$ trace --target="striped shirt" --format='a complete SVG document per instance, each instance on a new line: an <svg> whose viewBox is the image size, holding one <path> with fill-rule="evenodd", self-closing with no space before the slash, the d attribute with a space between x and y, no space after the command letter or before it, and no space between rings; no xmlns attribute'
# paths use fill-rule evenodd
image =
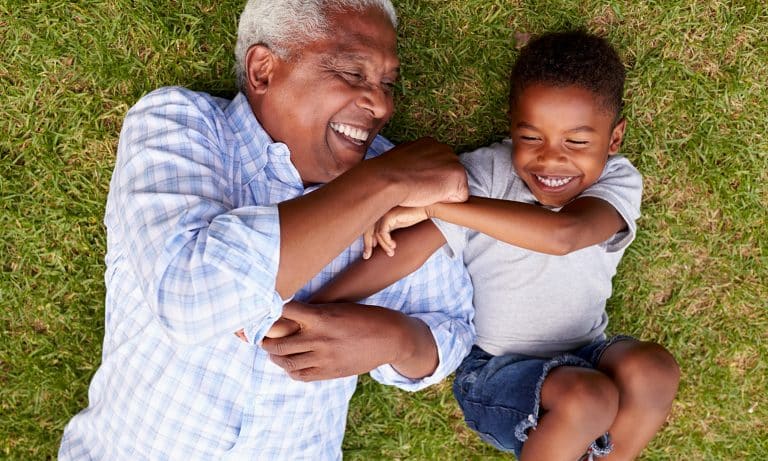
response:
<svg viewBox="0 0 768 461"><path fill-rule="evenodd" d="M284 302L274 289L281 243L277 204L314 190L305 189L285 144L273 142L257 121L243 93L230 101L176 87L160 89L144 97L127 113L119 142L117 160L110 187L105 218L107 231L105 328L102 362L89 387L89 406L74 417L64 430L59 459L138 460L192 459L339 460L349 401L355 388L356 377L305 383L290 379L257 344L240 341L232 332L244 327L248 339L259 340L280 315ZM363 302L400 310L424 321L431 329L438 347L439 365L433 375L416 381L402 376L387 364L370 372L376 381L415 391L443 379L455 369L474 341L470 281L460 261L454 261L438 251L421 269ZM362 242L357 240L296 294L295 299L304 300L362 253ZM384 137L375 138L367 157L378 155L393 147Z"/></svg>

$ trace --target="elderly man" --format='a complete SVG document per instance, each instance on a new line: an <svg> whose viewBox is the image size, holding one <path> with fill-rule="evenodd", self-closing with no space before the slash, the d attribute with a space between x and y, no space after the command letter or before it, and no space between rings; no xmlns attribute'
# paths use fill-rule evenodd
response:
<svg viewBox="0 0 768 461"><path fill-rule="evenodd" d="M102 363L90 384L89 405L65 427L59 459L339 459L347 409L359 373L369 372L378 381L414 391L440 380L454 370L473 342L470 284L461 264L439 252L414 274L366 300L366 305L347 303L311 305L301 302L362 253L359 235L392 206L463 200L467 193L464 171L448 147L426 139L395 147L376 135L393 112L392 87L398 75L394 10L388 0L249 1L241 17L236 53L241 91L232 102L179 88L163 88L142 98L126 115L107 204L106 313ZM299 331L277 331L280 323L297 325Z"/></svg>

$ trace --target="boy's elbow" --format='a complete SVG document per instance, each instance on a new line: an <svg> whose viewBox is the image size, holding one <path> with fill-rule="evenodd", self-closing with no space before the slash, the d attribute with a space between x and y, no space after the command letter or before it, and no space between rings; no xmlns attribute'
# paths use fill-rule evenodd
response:
<svg viewBox="0 0 768 461"><path fill-rule="evenodd" d="M558 256L562 256L567 255L581 248L578 244L578 227L575 225L568 224L559 227L552 233L551 238L548 244L548 249L547 253Z"/></svg>

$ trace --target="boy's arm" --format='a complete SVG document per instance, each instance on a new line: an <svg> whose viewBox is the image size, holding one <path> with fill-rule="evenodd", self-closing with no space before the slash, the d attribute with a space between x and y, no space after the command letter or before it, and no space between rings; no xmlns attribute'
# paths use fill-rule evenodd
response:
<svg viewBox="0 0 768 461"><path fill-rule="evenodd" d="M626 227L626 223L618 212L606 201L593 197L581 197L569 203L556 212L536 205L506 200L470 196L466 202L449 204L439 203L427 207L427 214L431 217L476 230L504 242L543 253L558 255L564 255L577 250L606 241L612 236ZM386 229L386 225L380 228L380 233ZM398 238L398 253L400 244Z"/></svg>
<svg viewBox="0 0 768 461"><path fill-rule="evenodd" d="M310 298L309 302L314 303L345 302L357 301L381 290L416 270L438 249L446 242L442 234L432 222L428 220L416 225L399 230L395 235L398 242L398 251L391 257L380 249L374 251L369 259L354 262Z"/></svg>

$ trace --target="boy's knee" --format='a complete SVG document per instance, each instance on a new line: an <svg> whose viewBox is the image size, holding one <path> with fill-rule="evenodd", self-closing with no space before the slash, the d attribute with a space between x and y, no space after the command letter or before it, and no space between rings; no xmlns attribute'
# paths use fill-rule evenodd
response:
<svg viewBox="0 0 768 461"><path fill-rule="evenodd" d="M612 424L618 411L619 399L619 390L608 376L596 370L582 369L563 377L563 384L557 390L557 396L550 410L558 413L560 418L564 418L574 425L601 434Z"/></svg>
<svg viewBox="0 0 768 461"><path fill-rule="evenodd" d="M645 342L628 349L621 359L621 364L615 372L617 381L624 392L628 391L636 395L644 395L653 400L666 403L671 402L676 393L680 379L680 367L669 351L655 343Z"/></svg>

